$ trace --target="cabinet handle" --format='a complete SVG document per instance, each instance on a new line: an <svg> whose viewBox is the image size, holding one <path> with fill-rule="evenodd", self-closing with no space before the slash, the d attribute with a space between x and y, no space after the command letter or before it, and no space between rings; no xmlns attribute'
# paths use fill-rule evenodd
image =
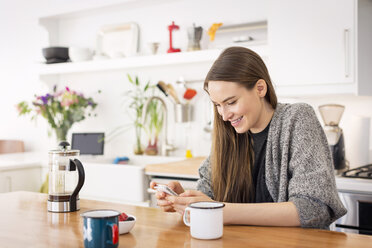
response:
<svg viewBox="0 0 372 248"><path fill-rule="evenodd" d="M6 177L7 183L7 187L8 185L6 192L12 192L12 188L11 177L9 176Z"/></svg>
<svg viewBox="0 0 372 248"><path fill-rule="evenodd" d="M349 52L350 34L349 29L344 29L344 43L345 61L345 77L348 78L350 73L350 56Z"/></svg>

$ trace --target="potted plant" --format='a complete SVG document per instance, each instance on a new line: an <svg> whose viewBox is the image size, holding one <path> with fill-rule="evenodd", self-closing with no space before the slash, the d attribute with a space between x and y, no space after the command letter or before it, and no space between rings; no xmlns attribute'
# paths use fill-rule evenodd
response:
<svg viewBox="0 0 372 248"><path fill-rule="evenodd" d="M129 91L124 92L123 96L125 100L125 107L128 111L128 116L132 119L131 123L119 126L111 132L105 137L106 143L121 133L129 129L134 127L135 131L135 137L134 154L139 155L143 154L145 150L142 144L142 129L149 135L154 135L154 139L150 142L150 146L155 147L154 142L157 148L157 140L162 126L160 124L162 121L162 117L158 115L159 106L155 101L150 102L147 111L147 116L145 125L143 125L142 120L143 108L148 99L150 94L154 94L154 90L156 88L154 85L150 85L150 80L144 86L140 81L138 76L133 77L128 74L127 75L128 80L132 87ZM151 93L150 93L150 89L153 89ZM151 153L156 154L154 151Z"/></svg>
<svg viewBox="0 0 372 248"><path fill-rule="evenodd" d="M157 155L158 153L158 141L159 135L162 129L164 120L164 113L161 105L159 101L154 100L154 101L149 102L147 109L147 121L145 124L145 130L147 134L148 138L148 145L145 151L146 155Z"/></svg>
<svg viewBox="0 0 372 248"><path fill-rule="evenodd" d="M58 141L66 140L67 134L74 123L82 121L88 116L93 115L88 111L92 111L96 108L97 104L91 97L86 97L81 93L71 90L66 86L64 90L58 91L56 86L53 87L53 92L42 96L35 95L35 99L30 106L25 100L17 104L17 109L20 115L24 115L34 113L32 120L37 118L40 115L47 120L52 131L54 131Z"/></svg>
<svg viewBox="0 0 372 248"><path fill-rule="evenodd" d="M143 154L144 150L141 142L141 138L142 130L143 126L141 122L142 114L143 107L147 100L146 94L150 86L150 82L148 82L143 86L140 82L138 76L135 76L135 80L127 73L128 81L132 84L133 88L125 93L126 96L129 96L128 101L129 99L129 108L133 110L134 115L133 122L135 130L135 139L134 154L138 155Z"/></svg>

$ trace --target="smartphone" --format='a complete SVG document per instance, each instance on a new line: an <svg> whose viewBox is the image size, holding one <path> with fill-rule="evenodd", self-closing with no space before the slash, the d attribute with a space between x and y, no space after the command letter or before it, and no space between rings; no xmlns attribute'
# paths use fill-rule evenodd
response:
<svg viewBox="0 0 372 248"><path fill-rule="evenodd" d="M157 191L161 191L166 193L167 194L175 196L177 196L179 195L166 185L162 184L158 184L154 187Z"/></svg>

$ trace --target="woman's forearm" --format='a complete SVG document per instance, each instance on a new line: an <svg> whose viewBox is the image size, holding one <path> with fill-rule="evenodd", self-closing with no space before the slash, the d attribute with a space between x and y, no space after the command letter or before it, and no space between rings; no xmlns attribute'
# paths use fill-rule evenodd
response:
<svg viewBox="0 0 372 248"><path fill-rule="evenodd" d="M224 224L236 224L251 225L274 226L300 226L300 222L297 210L295 206L292 202L283 202L279 203L254 203L250 204L230 203L225 203L226 205L224 209Z"/></svg>

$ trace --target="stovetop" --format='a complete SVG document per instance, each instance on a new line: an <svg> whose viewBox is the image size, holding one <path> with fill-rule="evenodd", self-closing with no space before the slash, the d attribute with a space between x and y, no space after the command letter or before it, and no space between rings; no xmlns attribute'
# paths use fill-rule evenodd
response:
<svg viewBox="0 0 372 248"><path fill-rule="evenodd" d="M346 177L336 176L336 186L338 191L348 192L363 193L372 194L372 180L370 179L350 178Z"/></svg>
<svg viewBox="0 0 372 248"><path fill-rule="evenodd" d="M368 164L370 165L367 165L351 169L342 173L341 175L337 176L336 177L336 185L338 190L341 191L345 191L372 194L372 164Z"/></svg>
<svg viewBox="0 0 372 248"><path fill-rule="evenodd" d="M372 164L370 164L363 166L359 167L343 172L342 175L343 177L356 178L368 179L372 179Z"/></svg>

